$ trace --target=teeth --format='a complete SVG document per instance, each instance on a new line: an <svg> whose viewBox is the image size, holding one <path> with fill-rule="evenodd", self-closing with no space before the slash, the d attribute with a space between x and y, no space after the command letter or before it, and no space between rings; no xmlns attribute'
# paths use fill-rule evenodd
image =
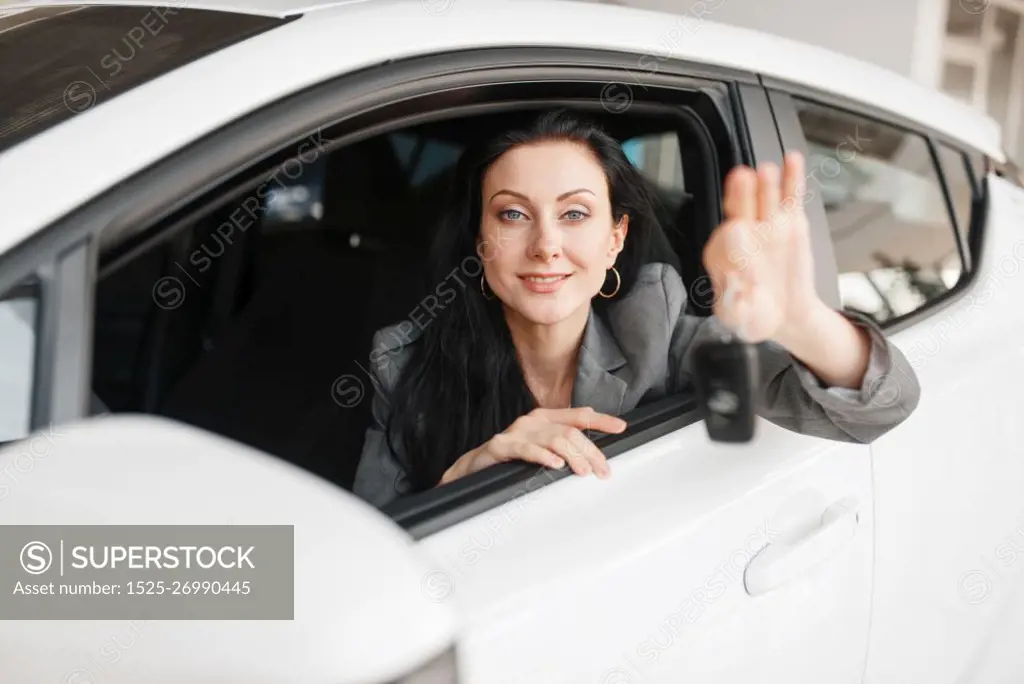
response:
<svg viewBox="0 0 1024 684"><path fill-rule="evenodd" d="M532 282L545 283L549 283L558 281L564 278L564 276L541 277L527 276L525 279Z"/></svg>

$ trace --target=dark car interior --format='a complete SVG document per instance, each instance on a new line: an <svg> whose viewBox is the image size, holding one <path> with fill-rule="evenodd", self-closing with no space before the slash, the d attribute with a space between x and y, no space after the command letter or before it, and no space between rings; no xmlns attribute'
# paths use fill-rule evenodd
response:
<svg viewBox="0 0 1024 684"><path fill-rule="evenodd" d="M331 385L341 376L357 377L367 395L373 391L366 372L373 332L408 316L423 296L424 260L458 154L469 143L515 123L527 111L439 121L376 136L340 148L304 168L292 187L268 194L252 226L225 239L216 231L243 201L233 200L182 230L126 257L114 250L102 258L97 292L93 384L95 410L158 414L193 424L281 457L346 488L351 486L370 412L371 401L339 402ZM677 147L678 183L665 185L652 178L651 187L660 200L661 231L656 260L672 262L688 284L700 276L699 249L716 223L720 180L714 146L705 129L675 111L668 117L606 115L605 129L624 142L668 135ZM181 296L164 301L161 287L173 284ZM710 302L692 301L695 313L707 312Z"/></svg>

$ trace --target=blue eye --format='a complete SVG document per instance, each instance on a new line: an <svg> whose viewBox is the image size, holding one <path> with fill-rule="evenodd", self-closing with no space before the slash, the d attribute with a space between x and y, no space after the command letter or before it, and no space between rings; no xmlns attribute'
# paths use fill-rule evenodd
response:
<svg viewBox="0 0 1024 684"><path fill-rule="evenodd" d="M507 220L514 221L518 220L523 217L523 213L518 210L512 209L503 211L498 215Z"/></svg>
<svg viewBox="0 0 1024 684"><path fill-rule="evenodd" d="M574 221L581 221L588 217L586 213L579 210L569 210L565 215L569 220Z"/></svg>

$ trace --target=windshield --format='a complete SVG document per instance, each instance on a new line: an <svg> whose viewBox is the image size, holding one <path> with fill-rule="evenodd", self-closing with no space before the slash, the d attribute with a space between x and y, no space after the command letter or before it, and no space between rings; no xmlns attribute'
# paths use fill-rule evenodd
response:
<svg viewBox="0 0 1024 684"><path fill-rule="evenodd" d="M0 105L0 152L132 88L215 51L288 21L284 19L186 8L186 0L171 0L170 4L131 7L73 6L38 8L0 12ZM159 116L158 103L154 103L154 118Z"/></svg>

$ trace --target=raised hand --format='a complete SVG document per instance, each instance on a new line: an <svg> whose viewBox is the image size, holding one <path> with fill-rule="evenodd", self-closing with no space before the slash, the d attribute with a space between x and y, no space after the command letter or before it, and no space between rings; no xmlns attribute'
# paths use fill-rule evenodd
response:
<svg viewBox="0 0 1024 684"><path fill-rule="evenodd" d="M807 217L802 205L805 177L803 157L798 152L786 155L783 170L772 164L764 164L756 171L744 165L733 169L726 178L724 204L725 221L712 233L703 253L703 262L716 290L713 313L747 342L758 342L770 339L781 342L789 329L804 329L806 317L819 308L820 301L815 290L813 262Z"/></svg>

